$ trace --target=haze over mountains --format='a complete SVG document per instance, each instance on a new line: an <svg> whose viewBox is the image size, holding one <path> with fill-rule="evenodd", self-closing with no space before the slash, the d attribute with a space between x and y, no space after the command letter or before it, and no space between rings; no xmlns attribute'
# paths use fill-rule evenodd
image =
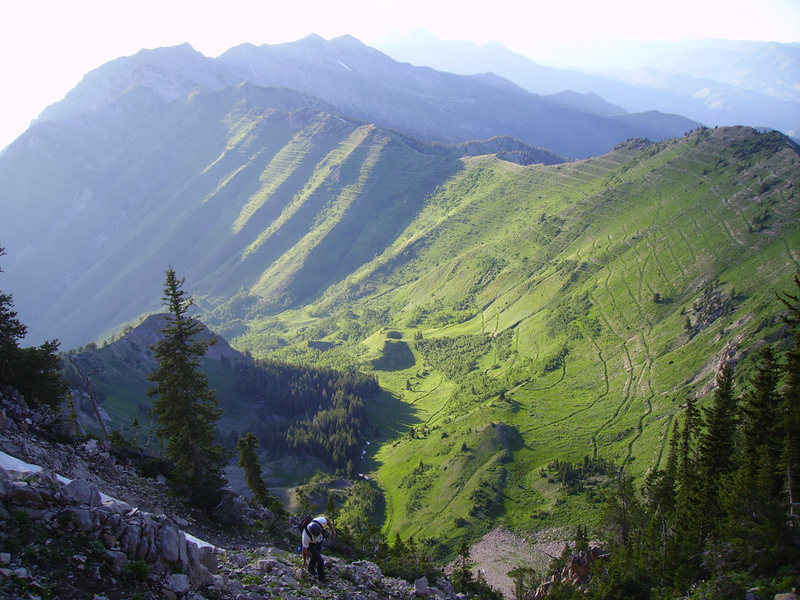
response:
<svg viewBox="0 0 800 600"><path fill-rule="evenodd" d="M141 52L109 63L92 72L60 102L44 110L39 120L63 119L105 106L133 89L147 89L169 102L198 87L214 91L245 81L266 87L284 87L308 93L329 103L341 113L425 139L456 143L506 134L565 156L581 158L602 153L628 137L659 139L679 135L698 124L682 117L652 112L641 114L604 114L534 95L495 75L459 76L397 62L348 35L328 41L313 35L296 42L256 47L246 43L231 49L215 59L204 57L187 45Z"/></svg>
<svg viewBox="0 0 800 600"><path fill-rule="evenodd" d="M554 68L540 64L495 42L480 46L471 42L444 41L421 30L377 44L379 48L396 59L455 73L468 74L491 72L506 78L533 93L549 95L548 99L558 101L558 94L567 90L584 94L582 108L588 111L597 100L590 95L595 94L624 111L656 110L683 115L709 126L728 125L745 125L774 128L795 137L800 129L800 47L795 44L718 40L696 40L673 43L661 42L630 42L631 61L640 67L598 69Z"/></svg>

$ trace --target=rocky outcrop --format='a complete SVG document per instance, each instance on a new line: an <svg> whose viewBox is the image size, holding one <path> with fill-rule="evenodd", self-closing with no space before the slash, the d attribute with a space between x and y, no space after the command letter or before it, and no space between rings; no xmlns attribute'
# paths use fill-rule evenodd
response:
<svg viewBox="0 0 800 600"><path fill-rule="evenodd" d="M333 600L337 599L366 600L428 598L444 600L463 600L466 596L456 593L447 578L441 578L431 585L424 576L413 583L385 576L376 564L364 560L348 562L336 557L325 557L327 580L323 584L301 567L302 560L299 554L269 547L240 552L214 547L184 533L171 517L143 512L126 503L103 496L95 484L82 480L64 481L49 470L44 469L32 475L0 468L0 505L8 516L9 512L25 513L32 524L45 530L58 530L61 536L84 536L96 541L95 548L102 548L104 565L122 579L128 577L136 564L146 564L150 590L157 590L153 598L200 600L208 597L243 600L263 600L268 598ZM36 589L42 569L39 565L21 562L21 558L4 552L0 557L0 589L4 583L26 590ZM80 568L89 569L86 554L74 554L71 558ZM95 564L90 571L101 586L104 578ZM105 598L125 597L109 592Z"/></svg>
<svg viewBox="0 0 800 600"><path fill-rule="evenodd" d="M570 584L581 589L592 581L594 563L599 560L606 560L610 556L595 546L588 549L572 554L561 571L560 575L554 574L544 580L536 589L525 594L524 600L541 600L545 599L552 586L557 583Z"/></svg>
<svg viewBox="0 0 800 600"><path fill-rule="evenodd" d="M190 512L170 512L178 505L164 493L162 484L136 476L130 467L117 462L105 443L91 440L78 444L55 442L40 435L50 422L28 408L15 391L0 390L0 599L44 597L57 586L59 599L115 600L137 596L145 600L249 600L282 599L349 600L416 599L464 600L445 577L433 582L421 577L414 583L385 576L376 564L363 560L349 562L326 554L327 582L322 583L301 568L301 555L267 545L259 547L248 538L245 549L235 544L246 540L235 529L253 530L257 521L269 520L280 533L281 525L265 510L252 508L235 497L228 510L238 517L230 532L207 527L200 530L218 536L216 545L207 543L186 532L188 528L196 532L201 524ZM283 548L295 547L296 531L285 524Z"/></svg>
<svg viewBox="0 0 800 600"><path fill-rule="evenodd" d="M178 570L185 573L192 587L198 588L210 583L216 564L211 547L207 544L189 539L168 516L144 513L124 502L112 499L103 500L97 486L85 480L74 480L65 482L51 471L44 470L20 480L21 473L0 468L0 499L10 508L24 513L34 522L47 527L57 527L61 530L80 532L102 542L115 572L120 573L129 561L144 561L153 566L157 572L168 574Z"/></svg>

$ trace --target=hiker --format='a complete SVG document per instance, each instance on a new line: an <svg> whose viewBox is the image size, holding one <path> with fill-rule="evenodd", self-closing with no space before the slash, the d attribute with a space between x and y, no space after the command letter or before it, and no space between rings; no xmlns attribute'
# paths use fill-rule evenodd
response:
<svg viewBox="0 0 800 600"><path fill-rule="evenodd" d="M324 538L324 527L327 526L331 530L332 537L336 538L336 532L332 520L324 516L320 516L308 522L303 528L301 540L303 560L303 568L305 568L309 553L311 557L308 569L311 574L315 574L315 567L317 576L320 582L325 582L324 567L324 562L321 555L322 545Z"/></svg>

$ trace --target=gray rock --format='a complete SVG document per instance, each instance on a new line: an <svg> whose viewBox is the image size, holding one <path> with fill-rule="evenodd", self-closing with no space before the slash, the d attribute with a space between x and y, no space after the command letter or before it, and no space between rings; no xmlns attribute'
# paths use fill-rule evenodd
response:
<svg viewBox="0 0 800 600"><path fill-rule="evenodd" d="M11 504L36 509L40 509L44 508L44 503L41 495L37 489L24 482L18 481L12 482L11 492L7 497Z"/></svg>
<svg viewBox="0 0 800 600"><path fill-rule="evenodd" d="M178 527L183 528L185 528L189 526L189 522L185 519L177 515L173 517L173 519Z"/></svg>
<svg viewBox="0 0 800 600"><path fill-rule="evenodd" d="M12 490L12 486L11 481L8 475L4 469L0 469L0 500L4 500L10 494Z"/></svg>
<svg viewBox="0 0 800 600"><path fill-rule="evenodd" d="M206 567L211 574L216 575L219 569L219 560L212 547L207 546L199 547L199 560L202 565Z"/></svg>
<svg viewBox="0 0 800 600"><path fill-rule="evenodd" d="M129 557L136 560L136 552L140 542L141 536L141 527L132 523L127 525L120 539L120 546L123 552Z"/></svg>
<svg viewBox="0 0 800 600"><path fill-rule="evenodd" d="M259 559L256 564L256 568L260 571L266 573L271 572L280 568L280 562L275 559Z"/></svg>
<svg viewBox="0 0 800 600"><path fill-rule="evenodd" d="M424 576L414 581L414 588L415 594L420 595L426 595L428 592L428 579Z"/></svg>
<svg viewBox="0 0 800 600"><path fill-rule="evenodd" d="M124 567L128 563L128 559L124 553L120 551L114 550L106 550L105 553L109 559L111 563L112 570L116 573L120 573Z"/></svg>
<svg viewBox="0 0 800 600"><path fill-rule="evenodd" d="M191 588L189 577L185 574L173 574L168 576L166 582L166 589L176 594L181 595L187 593Z"/></svg>
<svg viewBox="0 0 800 600"><path fill-rule="evenodd" d="M59 494L66 500L77 504L86 505L93 508L101 505L101 497L97 486L83 479L74 479L60 489Z"/></svg>
<svg viewBox="0 0 800 600"><path fill-rule="evenodd" d="M248 561L247 557L241 554L233 553L227 557L229 562L238 567L242 567L246 565Z"/></svg>
<svg viewBox="0 0 800 600"><path fill-rule="evenodd" d="M93 527L92 517L90 513L87 509L80 507L73 507L66 510L73 516L73 517L81 529L88 531L92 529Z"/></svg>
<svg viewBox="0 0 800 600"><path fill-rule="evenodd" d="M176 563L180 557L178 532L172 526L164 526L161 530L161 557L166 561L170 563Z"/></svg>
<svg viewBox="0 0 800 600"><path fill-rule="evenodd" d="M178 540L179 560L184 569L188 569L189 565L189 561L187 551L187 543L184 531L177 530Z"/></svg>
<svg viewBox="0 0 800 600"><path fill-rule="evenodd" d="M190 583L195 588L200 588L214 582L213 576L204 565L198 563L190 569L189 574Z"/></svg>
<svg viewBox="0 0 800 600"><path fill-rule="evenodd" d="M131 505L125 502L118 500L109 500L102 504L103 506L108 508L112 512L119 514L125 514L129 513L134 509Z"/></svg>

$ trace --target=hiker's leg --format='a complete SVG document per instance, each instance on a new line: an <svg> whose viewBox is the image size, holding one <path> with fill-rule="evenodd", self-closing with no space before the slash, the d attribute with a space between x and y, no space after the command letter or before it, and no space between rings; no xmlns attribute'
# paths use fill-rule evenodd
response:
<svg viewBox="0 0 800 600"><path fill-rule="evenodd" d="M321 555L321 544L313 544L310 549L312 553L311 572L313 575L315 572L315 564L316 566L316 574L320 580L324 580L324 563L323 559Z"/></svg>

